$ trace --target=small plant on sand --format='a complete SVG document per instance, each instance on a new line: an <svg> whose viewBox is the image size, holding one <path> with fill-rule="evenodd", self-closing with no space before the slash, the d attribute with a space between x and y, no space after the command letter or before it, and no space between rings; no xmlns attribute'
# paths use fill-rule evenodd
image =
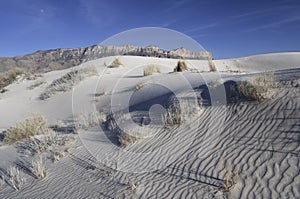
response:
<svg viewBox="0 0 300 199"><path fill-rule="evenodd" d="M171 127L177 125L179 125L180 124L182 119L181 118L181 110L179 106L175 105L172 104L167 110L165 117L165 122L166 126Z"/></svg>
<svg viewBox="0 0 300 199"><path fill-rule="evenodd" d="M144 69L144 76L154 75L152 74L156 73L160 73L160 68L158 66L150 65L148 66Z"/></svg>
<svg viewBox="0 0 300 199"><path fill-rule="evenodd" d="M40 158L36 160L32 160L31 165L32 173L37 179L41 179L40 180L45 178L46 176L45 163L43 159L41 158Z"/></svg>
<svg viewBox="0 0 300 199"><path fill-rule="evenodd" d="M24 121L18 123L14 126L10 127L5 133L4 140L5 143L10 144L14 143L23 139L29 138L35 135L47 134L51 131L50 130L47 125L47 123L44 117L40 115L34 115L33 117L25 119Z"/></svg>
<svg viewBox="0 0 300 199"><path fill-rule="evenodd" d="M130 132L127 128L127 130L120 129L116 121L116 120L121 121L122 121L122 117L126 117L124 115L120 114L121 115L117 114L113 115L114 114L111 114L107 116L107 119L105 124L107 129L108 130L112 133L116 135L118 139L118 141L121 147L125 148L127 146L131 145L137 141L140 137L137 134L135 130L130 130ZM117 118L119 119L116 119Z"/></svg>
<svg viewBox="0 0 300 199"><path fill-rule="evenodd" d="M214 65L212 56L209 56L208 59L208 63L209 69L212 73L213 72L217 71L215 64Z"/></svg>
<svg viewBox="0 0 300 199"><path fill-rule="evenodd" d="M18 76L25 73L24 72L24 71L20 69L16 68L17 69L8 70L10 71L0 74L0 90L1 90L5 87L11 84L15 81L16 81Z"/></svg>
<svg viewBox="0 0 300 199"><path fill-rule="evenodd" d="M223 189L222 187L223 192L230 192L234 187L237 183L238 175L239 174L232 169L228 171L229 170L225 167L225 163L224 165L224 169L223 182Z"/></svg>
<svg viewBox="0 0 300 199"><path fill-rule="evenodd" d="M120 60L121 59L117 58L112 62L113 63L109 65L109 68L118 68L123 66L123 65Z"/></svg>
<svg viewBox="0 0 300 199"><path fill-rule="evenodd" d="M166 113L164 117L165 125L168 128L170 128L174 126L179 125L193 117L203 112L197 101L189 101L181 99L177 102L171 102L170 106L167 108Z"/></svg>
<svg viewBox="0 0 300 199"><path fill-rule="evenodd" d="M238 81L237 83L239 92L245 97L248 99L253 100L260 102L267 99L271 98L275 91L279 86L279 83L275 80L275 76L274 73L266 73L249 80Z"/></svg>
<svg viewBox="0 0 300 199"><path fill-rule="evenodd" d="M179 60L176 67L174 68L174 72L180 72L188 70L187 63L186 65L185 61L181 60Z"/></svg>
<svg viewBox="0 0 300 199"><path fill-rule="evenodd" d="M58 134L54 131L50 131L50 133L46 135L43 135L35 136L27 140L22 142L18 142L17 145L18 152L22 153L26 155L35 156L49 151L61 146L64 146L70 143L74 140L73 136L68 134Z"/></svg>
<svg viewBox="0 0 300 199"><path fill-rule="evenodd" d="M131 183L129 188L130 188L131 191L135 191L137 189L137 185L133 183Z"/></svg>
<svg viewBox="0 0 300 199"><path fill-rule="evenodd" d="M138 84L137 84L135 88L135 91L138 91L147 85L147 83L146 82L142 82Z"/></svg>
<svg viewBox="0 0 300 199"><path fill-rule="evenodd" d="M19 169L18 168L14 166L10 166L9 170L7 172L7 180L6 178L7 183L17 191L21 189L25 184L26 181L25 180L21 174Z"/></svg>
<svg viewBox="0 0 300 199"><path fill-rule="evenodd" d="M60 159L64 157L66 154L65 155L65 150L61 149L55 149L54 151L53 149L50 153L50 160L51 158L52 162L56 162L60 161Z"/></svg>
<svg viewBox="0 0 300 199"><path fill-rule="evenodd" d="M130 145L134 143L138 140L138 137L133 135L132 134L131 132L130 134L125 132L125 131L120 130L120 131L118 135L118 140L122 148L123 146L123 148Z"/></svg>

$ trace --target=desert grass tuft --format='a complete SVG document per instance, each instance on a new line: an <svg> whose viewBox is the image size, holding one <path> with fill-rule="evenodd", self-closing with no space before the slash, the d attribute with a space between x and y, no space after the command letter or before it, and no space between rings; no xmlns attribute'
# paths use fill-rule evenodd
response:
<svg viewBox="0 0 300 199"><path fill-rule="evenodd" d="M225 192L230 192L233 188L234 190L234 187L237 183L238 177L238 173L232 169L227 169L225 165L225 163L223 163L223 168L224 172L223 179L223 184L222 191Z"/></svg>
<svg viewBox="0 0 300 199"><path fill-rule="evenodd" d="M123 65L119 58L118 57L112 62L113 63L109 65L109 68L118 68L123 66Z"/></svg>
<svg viewBox="0 0 300 199"><path fill-rule="evenodd" d="M20 171L19 168L18 168L14 166L10 166L10 167L6 173L6 182L17 191L18 191L25 185L26 181L24 177L22 176Z"/></svg>
<svg viewBox="0 0 300 199"><path fill-rule="evenodd" d="M144 76L154 75L152 74L156 73L160 73L160 68L158 66L150 65L148 66L144 69Z"/></svg>
<svg viewBox="0 0 300 199"><path fill-rule="evenodd" d="M135 91L139 91L140 90L148 84L146 82L142 82L138 84L135 86Z"/></svg>
<svg viewBox="0 0 300 199"><path fill-rule="evenodd" d="M46 119L43 116L39 115L35 115L29 118L28 118L23 121L18 123L11 127L5 132L4 141L4 142L8 144L12 144L16 142L36 135L47 134L51 131L50 130L47 125Z"/></svg>
<svg viewBox="0 0 300 199"><path fill-rule="evenodd" d="M212 72L216 72L217 70L217 69L213 61L213 60L212 56L209 56L208 59L209 70Z"/></svg>
<svg viewBox="0 0 300 199"><path fill-rule="evenodd" d="M38 158L40 159L32 160L31 164L32 168L32 174L34 174L34 175L37 179L41 179L40 180L45 178L46 176L45 161L44 162L43 158Z"/></svg>
<svg viewBox="0 0 300 199"><path fill-rule="evenodd" d="M266 73L258 76L252 79L239 81L237 82L238 90L243 96L250 100L254 100L260 102L265 100L271 98L275 91L275 89L279 87L279 83L275 80L275 76L274 73Z"/></svg>
<svg viewBox="0 0 300 199"><path fill-rule="evenodd" d="M174 72L182 72L188 70L187 63L186 65L185 61L181 60L179 60L176 67L174 68Z"/></svg>
<svg viewBox="0 0 300 199"><path fill-rule="evenodd" d="M24 72L24 71L20 69L16 68L17 69L13 69L1 74L0 75L0 90L4 89L7 86L11 84L15 81L16 81L18 76L25 73Z"/></svg>

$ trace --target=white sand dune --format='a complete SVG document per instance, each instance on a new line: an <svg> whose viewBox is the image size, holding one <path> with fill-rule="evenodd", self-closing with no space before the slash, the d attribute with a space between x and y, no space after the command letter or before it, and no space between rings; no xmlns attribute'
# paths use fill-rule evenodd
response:
<svg viewBox="0 0 300 199"><path fill-rule="evenodd" d="M65 146L73 148L59 161L53 163L49 158L49 152L40 155L46 158L47 177L41 180L35 179L22 169L21 173L26 179L26 184L17 192L5 181L0 188L0 198L299 198L300 148L299 136L300 118L300 53L282 53L223 60L213 60L219 73L209 72L208 61L186 60L187 65L192 70L181 73L171 73L179 60L143 57L125 56L119 57L124 67L116 68L108 68L104 65L112 62L116 57L108 57L86 63L76 68L95 67L100 75L86 78L69 91L56 94L45 100L38 98L52 82L71 70L54 71L45 74L37 80L27 80L7 86L8 92L0 94L0 129L6 129L34 113L39 113L47 118L50 125L54 125L61 121L69 121L68 125L72 126L73 115L87 114L96 110L107 114L112 113L120 128L133 133L137 131L141 137L137 142L124 148L119 146L117 133L108 130L105 124L99 124L85 130L81 129L79 135L71 135L76 139ZM230 90L238 80L254 77L265 71L274 71L275 79L281 84L275 90L271 98L261 102L251 101L240 98L238 102L234 100ZM23 155L16 145L8 145L3 143L0 147L1 169L2 174L10 166L21 160L30 160L36 157ZM163 106L172 103L172 94L176 95L182 110L181 124L169 127L164 126L162 114L166 113ZM160 66L161 73L143 77L143 69L149 65ZM229 191L225 191L225 170L232 186ZM33 89L27 88L39 80L47 82ZM139 83L144 83L140 89L136 87ZM236 183L232 183L231 175L236 179ZM139 127L140 122L145 125Z"/></svg>

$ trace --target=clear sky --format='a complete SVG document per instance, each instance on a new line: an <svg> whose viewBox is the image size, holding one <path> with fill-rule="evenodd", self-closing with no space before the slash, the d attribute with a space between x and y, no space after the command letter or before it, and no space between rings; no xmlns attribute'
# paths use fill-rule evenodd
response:
<svg viewBox="0 0 300 199"><path fill-rule="evenodd" d="M85 47L91 45L100 43L111 36L129 29L144 27L159 27L172 29L188 35L198 42L207 50L211 51L215 58L227 58L244 56L264 53L300 51L300 0L253 0L249 1L235 0L146 0L125 0L121 1L111 0L0 0L0 57L22 55L40 50L59 48Z"/></svg>

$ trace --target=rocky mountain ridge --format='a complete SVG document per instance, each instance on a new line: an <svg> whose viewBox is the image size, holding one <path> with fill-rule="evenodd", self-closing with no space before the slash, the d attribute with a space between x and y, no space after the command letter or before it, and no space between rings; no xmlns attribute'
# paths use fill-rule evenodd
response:
<svg viewBox="0 0 300 199"><path fill-rule="evenodd" d="M124 55L144 56L155 57L167 58L196 59L208 59L208 57L211 57L211 53L207 52L194 52L181 48L169 51L163 50L155 46L141 47L129 45L121 46L109 46L96 45L83 48L57 49L40 51L22 56L18 56L10 58L0 58L0 72L4 72L16 68L20 68L26 71L33 72L45 72L69 68L91 60L109 56Z"/></svg>

